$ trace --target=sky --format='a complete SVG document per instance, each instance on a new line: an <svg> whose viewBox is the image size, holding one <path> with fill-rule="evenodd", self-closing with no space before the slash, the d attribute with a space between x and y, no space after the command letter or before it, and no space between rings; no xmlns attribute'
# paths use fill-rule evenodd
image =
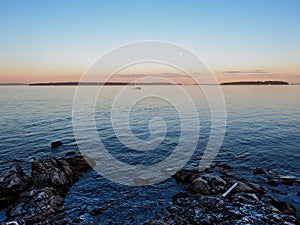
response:
<svg viewBox="0 0 300 225"><path fill-rule="evenodd" d="M292 83L300 83L300 0L253 0L249 1L223 0L185 0L120 1L95 1L33 0L1 0L0 5L0 83L17 82L33 83L40 82L78 81L88 67L100 56L118 46L142 40L160 40L177 44L191 50L201 58L212 70L220 82L243 80L283 80ZM152 73L139 67L138 74Z"/></svg>

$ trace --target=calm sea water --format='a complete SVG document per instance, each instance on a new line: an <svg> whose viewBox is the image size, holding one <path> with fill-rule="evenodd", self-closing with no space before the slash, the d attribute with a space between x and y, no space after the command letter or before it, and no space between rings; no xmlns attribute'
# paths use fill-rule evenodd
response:
<svg viewBox="0 0 300 225"><path fill-rule="evenodd" d="M272 169L280 174L300 178L300 101L299 97L300 86L230 86L222 87L226 103L227 113L227 126L224 141L218 155L215 160L225 162L235 167L234 172L238 175L253 180L252 169L258 165L266 170ZM62 156L68 151L78 151L72 127L72 106L75 87L14 87L2 86L0 90L0 108L1 112L0 135L0 173L2 174L16 161L20 162L26 172L30 173L30 162L36 158L46 156ZM84 174L82 179L73 186L66 199L65 204L67 216L76 216L84 214L84 217L91 217L90 210L101 207L105 208L102 213L93 216L96 221L106 222L113 221L122 224L134 217L137 224L145 221L171 202L173 194L183 189L173 179L157 184L146 187L132 187L124 186L113 183L99 175L94 170ZM145 139L149 136L149 121L154 117L160 116L167 123L167 135L157 149L146 153L133 151L124 148L115 134L110 121L111 103L122 87L104 87L103 94L96 107L96 121L98 133L106 148L117 158L125 163L150 165L159 161L170 155L177 144L180 133L180 122L176 109L165 101L149 98L137 103L131 111L129 119L132 131L138 138ZM195 152L188 164L190 167L197 166L208 141L211 126L209 106L203 94L194 85L187 88L200 116L200 138ZM295 197L296 187L281 187L286 194L277 196L294 204L300 212L300 198ZM50 142L60 139L65 145L55 150L50 149ZM163 91L169 91L174 97L178 94L173 87L162 86ZM96 87L85 87L87 91ZM143 88L150 89L154 87L148 86ZM114 165L109 168L113 171ZM183 98L182 104L186 103Z"/></svg>

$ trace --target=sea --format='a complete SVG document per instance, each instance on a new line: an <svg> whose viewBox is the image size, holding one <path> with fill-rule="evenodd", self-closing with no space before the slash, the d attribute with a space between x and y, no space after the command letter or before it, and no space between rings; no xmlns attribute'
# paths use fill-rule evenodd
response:
<svg viewBox="0 0 300 225"><path fill-rule="evenodd" d="M211 101L205 94L202 87L194 85L181 87L185 89L186 93L179 92L178 87L165 85L155 86L147 85L138 90L133 90L130 97L123 91L124 86L92 86L80 87L83 93L88 93L93 89L102 89L95 101L95 112L93 116L99 139L106 150L117 160L130 165L153 165L169 157L177 146L183 133L181 115L182 109L189 115L190 110L196 110L199 120L186 120L184 126L197 131L197 142L190 157L184 167L189 168L197 168L210 138L212 127L212 112ZM225 103L226 123L224 139L211 163L224 163L232 165L234 175L256 182L264 182L253 174L253 169L258 166L266 171L272 171L280 175L300 179L300 85L287 85L259 86L251 85L231 86L219 86ZM78 153L82 150L78 148L81 142L89 141L88 130L79 131L79 140L74 133L74 97L78 91L76 86L0 86L0 174L2 175L15 163L20 163L26 174L30 174L31 161L45 157L63 157L68 152L73 151ZM112 223L117 224L140 224L164 212L164 208L172 204L172 196L184 190L184 185L177 182L171 177L160 182L144 186L135 186L119 183L93 169L82 175L81 179L73 185L65 199L64 205L66 219L79 217L86 221L91 220L98 224ZM134 136L142 142L151 138L152 132L159 142L152 150L131 150L119 138L127 135L127 124ZM299 217L300 205L300 197L296 196L300 186L281 185L276 187L280 193L274 193L275 197L293 204L297 209ZM112 119L112 108L117 104L125 104L142 95L142 93L153 93L132 103L130 110L124 109L124 113L129 122L117 124L119 129L115 129ZM165 129L153 130L153 119L164 123ZM108 161L106 170L113 174L116 170L116 163ZM64 144L56 149L51 149L52 141L60 141ZM186 132L184 138L187 142L196 138L192 133ZM168 96L178 100L179 105L174 105ZM0 222L5 219L5 214L0 212ZM194 108L187 105L192 101ZM161 98L160 93L168 93ZM121 105L119 112L123 113ZM120 102L115 100L121 98Z"/></svg>

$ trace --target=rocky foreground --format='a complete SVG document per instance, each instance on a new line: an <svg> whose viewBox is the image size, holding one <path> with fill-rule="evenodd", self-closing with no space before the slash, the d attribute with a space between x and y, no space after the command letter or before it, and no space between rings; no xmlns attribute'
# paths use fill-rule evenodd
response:
<svg viewBox="0 0 300 225"><path fill-rule="evenodd" d="M286 224L284 225L300 224L299 220L296 216L296 210L291 204L277 200L270 193L266 185L262 186L236 177L230 173L232 168L228 165L222 164L216 164L216 165L202 172L195 170L180 170L173 176L177 181L185 186L185 191L177 194L173 198L173 203L153 218L144 223L145 225L164 224L269 224ZM60 225L63 224L95 224L94 221L84 221L79 218L72 219L65 218L63 205L65 197L70 188L79 178L82 172L89 170L95 164L92 159L81 156L73 156L75 155L64 158L51 158L43 159L33 162L31 176L27 176L19 165L14 166L0 179L0 210L5 210L7 219L2 225L24 225L35 224L39 225L52 224ZM268 185L299 185L299 181L285 177L280 177L274 174L258 168L253 171L255 176L265 176ZM133 217L132 224L136 224Z"/></svg>
<svg viewBox="0 0 300 225"><path fill-rule="evenodd" d="M296 210L293 205L285 202L279 201L273 197L265 187L242 179L238 179L229 173L231 167L225 164L219 164L203 172L188 170L182 170L176 173L174 177L177 181L186 184L186 191L178 194L173 197L173 205L166 208L165 213L158 215L153 219L149 220L145 225L164 224L238 224L242 225L247 224L271 224L283 224L287 225L300 224L299 220L296 216ZM287 185L299 185L299 181L285 177L280 177L274 174L268 173L257 167L253 172L255 176L258 174L266 177L267 183L271 182L274 186L280 183ZM228 192L231 187L233 189Z"/></svg>
<svg viewBox="0 0 300 225"><path fill-rule="evenodd" d="M95 164L94 161L89 158L81 156L74 156L67 158L61 158L57 159L53 158L49 158L36 161L32 163L32 171L30 177L25 174L19 165L12 166L6 174L0 179L0 209L6 211L7 222L2 223L4 224L19 225L27 224L25 225L36 224L40 225L47 224L66 224L67 220L63 218L64 209L63 207L64 199L69 189L79 178L81 173L90 169Z"/></svg>

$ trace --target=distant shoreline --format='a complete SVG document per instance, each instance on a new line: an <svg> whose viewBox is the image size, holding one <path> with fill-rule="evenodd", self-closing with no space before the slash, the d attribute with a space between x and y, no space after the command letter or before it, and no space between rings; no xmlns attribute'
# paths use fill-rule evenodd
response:
<svg viewBox="0 0 300 225"><path fill-rule="evenodd" d="M222 85L289 85L289 83L284 81L239 81L237 82L226 82L219 84Z"/></svg>
<svg viewBox="0 0 300 225"><path fill-rule="evenodd" d="M120 86L135 85L131 82L51 82L45 83L47 82L43 83L28 83L30 84L22 83L0 83L0 86ZM289 84L288 82L282 81L239 81L235 82L225 82L218 84L198 84L201 85L300 85L300 84L297 83L293 84ZM179 84L169 83L160 83L154 82L152 83L138 83L136 84L141 86L158 85L168 85L166 86L173 85L198 85L196 84L183 84L177 83Z"/></svg>

